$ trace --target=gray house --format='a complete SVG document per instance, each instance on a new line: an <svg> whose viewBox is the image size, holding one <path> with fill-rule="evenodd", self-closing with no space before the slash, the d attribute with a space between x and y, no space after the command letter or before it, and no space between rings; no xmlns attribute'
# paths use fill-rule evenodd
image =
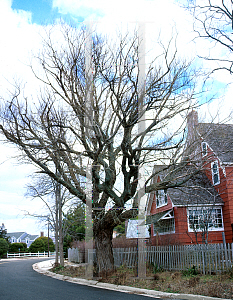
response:
<svg viewBox="0 0 233 300"><path fill-rule="evenodd" d="M12 243L26 243L28 248L39 236L40 235L31 235L25 232L12 232L14 233L9 233L6 235L10 237L9 242Z"/></svg>

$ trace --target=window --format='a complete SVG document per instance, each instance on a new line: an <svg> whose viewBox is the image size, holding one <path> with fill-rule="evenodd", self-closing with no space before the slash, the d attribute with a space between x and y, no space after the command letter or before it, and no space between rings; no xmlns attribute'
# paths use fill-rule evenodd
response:
<svg viewBox="0 0 233 300"><path fill-rule="evenodd" d="M13 237L12 239L12 243L15 243L15 239Z"/></svg>
<svg viewBox="0 0 233 300"><path fill-rule="evenodd" d="M27 238L26 240L26 244L29 244L29 240Z"/></svg>
<svg viewBox="0 0 233 300"><path fill-rule="evenodd" d="M202 144L202 152L203 156L206 156L207 154L207 145L204 141Z"/></svg>
<svg viewBox="0 0 233 300"><path fill-rule="evenodd" d="M157 208L161 206L163 206L167 204L167 191L165 190L160 190L156 192L156 206Z"/></svg>
<svg viewBox="0 0 233 300"><path fill-rule="evenodd" d="M212 180L214 185L216 185L220 183L219 169L218 165L218 161L215 161L211 163L212 175Z"/></svg>
<svg viewBox="0 0 233 300"><path fill-rule="evenodd" d="M222 208L216 208L208 207L210 208L203 207L205 208L192 208L188 209L188 216L189 230L192 231L201 231L205 229L212 230L214 230L223 229L222 210Z"/></svg>
<svg viewBox="0 0 233 300"><path fill-rule="evenodd" d="M168 212L164 214L161 218L157 220L158 221L153 223L154 235L155 235L158 233L162 233L175 232L175 228L174 213L173 211L168 211Z"/></svg>

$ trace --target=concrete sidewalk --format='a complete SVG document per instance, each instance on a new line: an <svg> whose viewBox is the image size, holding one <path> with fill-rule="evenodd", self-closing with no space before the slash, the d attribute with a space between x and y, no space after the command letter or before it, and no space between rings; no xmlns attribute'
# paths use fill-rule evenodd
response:
<svg viewBox="0 0 233 300"><path fill-rule="evenodd" d="M151 290L132 287L99 282L95 280L90 280L79 278L74 278L66 276L53 273L49 271L53 266L55 259L52 260L48 260L37 263L33 265L33 269L38 272L45 275L61 280L70 282L78 284L91 286L94 287L106 289L113 290L120 292L131 293L150 297L154 298L171 299L181 300L179 299L190 300L225 300L227 299L211 297L196 295L187 294L169 293ZM73 264L68 264L71 265Z"/></svg>

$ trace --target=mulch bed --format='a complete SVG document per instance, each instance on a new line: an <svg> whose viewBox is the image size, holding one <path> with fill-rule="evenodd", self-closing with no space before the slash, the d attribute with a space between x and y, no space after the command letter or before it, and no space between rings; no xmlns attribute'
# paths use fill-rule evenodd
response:
<svg viewBox="0 0 233 300"><path fill-rule="evenodd" d="M152 266L147 269L147 275L148 279L138 279L135 269L122 266L112 274L105 278L99 278L98 281L115 284L116 285L123 285L154 290L175 293L192 294L229 299L233 299L233 270L221 275L203 275L199 274L195 275L184 275L184 272L155 271ZM56 273L72 277L85 278L85 266L67 266L63 268L57 268L50 270Z"/></svg>

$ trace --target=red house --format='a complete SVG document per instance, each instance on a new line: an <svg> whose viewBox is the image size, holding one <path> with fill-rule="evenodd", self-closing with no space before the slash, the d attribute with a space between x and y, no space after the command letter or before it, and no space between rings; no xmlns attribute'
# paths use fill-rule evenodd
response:
<svg viewBox="0 0 233 300"><path fill-rule="evenodd" d="M191 164L176 172L176 176L180 178L189 174L195 174L181 188L170 188L151 193L148 199L147 206L147 224L151 224L151 239L152 245L156 245L204 243L233 243L233 151L233 124L198 123L198 116L196 111L192 111L188 117L188 130L186 151L196 164ZM158 182L164 179L167 175L164 166L155 166L157 175L153 178L154 182Z"/></svg>

